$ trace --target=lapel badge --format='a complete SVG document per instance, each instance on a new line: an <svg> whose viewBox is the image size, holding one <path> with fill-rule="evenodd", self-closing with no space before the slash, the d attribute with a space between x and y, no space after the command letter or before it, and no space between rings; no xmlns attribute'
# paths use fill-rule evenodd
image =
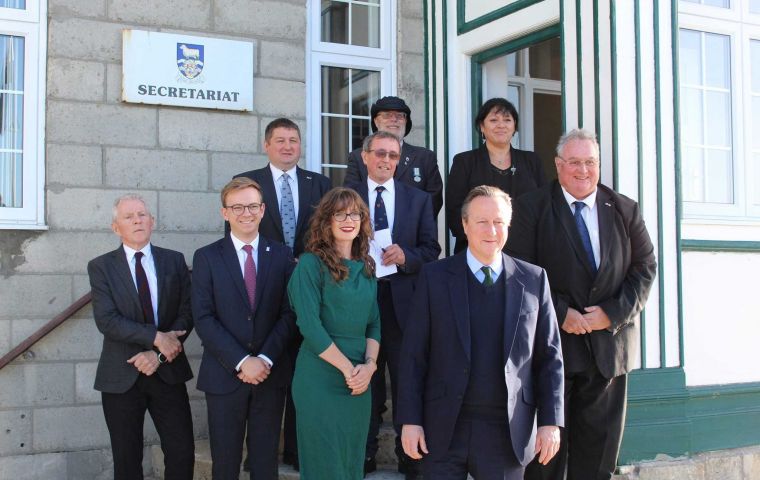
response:
<svg viewBox="0 0 760 480"><path fill-rule="evenodd" d="M265 250L267 252L271 251L270 250L270 248L268 245Z"/></svg>
<svg viewBox="0 0 760 480"><path fill-rule="evenodd" d="M605 206L610 207L612 206L611 203L607 202L605 202Z"/></svg>
<svg viewBox="0 0 760 480"><path fill-rule="evenodd" d="M410 159L407 155L405 158L404 164L405 166L409 164Z"/></svg>
<svg viewBox="0 0 760 480"><path fill-rule="evenodd" d="M417 183L421 182L422 178L420 174L420 170L419 167L415 167L413 170L413 180ZM407 159L408 161L408 156Z"/></svg>

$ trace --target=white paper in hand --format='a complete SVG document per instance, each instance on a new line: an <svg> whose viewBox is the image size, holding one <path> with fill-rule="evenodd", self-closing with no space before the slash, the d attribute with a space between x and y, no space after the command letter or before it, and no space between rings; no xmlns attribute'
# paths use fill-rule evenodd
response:
<svg viewBox="0 0 760 480"><path fill-rule="evenodd" d="M393 264L386 266L382 265L383 249L391 245L392 241L390 229L383 229L374 233L374 237L370 243L370 254L374 260L376 265L376 277L381 278L385 276L398 272L397 266Z"/></svg>

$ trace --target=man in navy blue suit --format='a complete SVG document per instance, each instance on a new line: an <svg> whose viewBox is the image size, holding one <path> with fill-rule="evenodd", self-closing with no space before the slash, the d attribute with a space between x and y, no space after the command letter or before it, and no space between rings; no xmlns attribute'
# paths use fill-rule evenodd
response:
<svg viewBox="0 0 760 480"><path fill-rule="evenodd" d="M462 222L468 238L468 249L456 255L424 266L418 277L412 310L405 327L401 357L400 386L396 420L403 424L402 441L405 452L413 458L423 458L424 478L466 480L468 473L480 480L522 480L525 466L537 455L541 463L547 463L559 449L560 428L563 424L563 365L558 327L546 273L541 268L502 254L512 211L509 196L495 187L478 186L469 193L462 207Z"/></svg>
<svg viewBox="0 0 760 480"><path fill-rule="evenodd" d="M388 229L393 243L385 246L382 261L383 265L397 265L397 273L378 279L378 302L380 310L382 343L377 368L383 371L387 362L391 380L392 402L396 404L398 362L404 326L414 291L414 283L421 266L436 259L442 250L437 240L436 227L432 211L432 200L429 194L395 180L394 173L399 161L401 148L399 138L391 133L379 131L365 138L363 145L362 158L368 172L367 181L348 185L359 193L369 206L370 214L375 232ZM375 467L375 455L378 449L377 436L379 430L381 415L380 411L385 399L376 394L386 391L377 383L385 380L383 375L374 375L372 384L373 404L364 471L372 471ZM399 461L399 471L406 474L407 478L416 478L420 475L418 464L404 454L400 442L400 424L394 422L397 432L396 451Z"/></svg>
<svg viewBox="0 0 760 480"><path fill-rule="evenodd" d="M222 216L230 225L230 235L196 251L193 264L192 308L198 334L202 341L204 350L198 378L198 389L206 393L213 479L238 478L242 456L241 447L247 426L247 445L251 479L278 479L277 455L285 393L292 371L292 361L287 348L296 332L295 319L287 298L286 288L294 263L290 248L259 235L259 225L265 212L261 187L250 178L234 178L222 191Z"/></svg>

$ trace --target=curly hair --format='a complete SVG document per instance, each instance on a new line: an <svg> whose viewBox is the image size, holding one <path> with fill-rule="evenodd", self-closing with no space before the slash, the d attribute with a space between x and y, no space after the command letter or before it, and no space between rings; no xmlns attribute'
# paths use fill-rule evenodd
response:
<svg viewBox="0 0 760 480"><path fill-rule="evenodd" d="M349 269L342 261L335 246L332 230L333 214L344 211L359 211L362 215L358 236L354 238L351 249L351 258L364 262L364 272L367 277L372 277L375 273L375 262L369 254L369 243L373 235L368 207L355 191L347 188L338 187L331 190L322 198L311 218L305 251L313 253L325 264L333 279L338 282L348 279Z"/></svg>

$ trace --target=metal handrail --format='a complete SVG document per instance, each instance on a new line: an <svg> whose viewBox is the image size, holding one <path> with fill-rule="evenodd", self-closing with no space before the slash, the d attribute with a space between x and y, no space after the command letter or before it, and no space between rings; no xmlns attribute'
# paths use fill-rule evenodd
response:
<svg viewBox="0 0 760 480"><path fill-rule="evenodd" d="M91 302L92 297L90 291L66 308L66 309L37 330L0 359L0 370L10 363L59 326L85 306Z"/></svg>

